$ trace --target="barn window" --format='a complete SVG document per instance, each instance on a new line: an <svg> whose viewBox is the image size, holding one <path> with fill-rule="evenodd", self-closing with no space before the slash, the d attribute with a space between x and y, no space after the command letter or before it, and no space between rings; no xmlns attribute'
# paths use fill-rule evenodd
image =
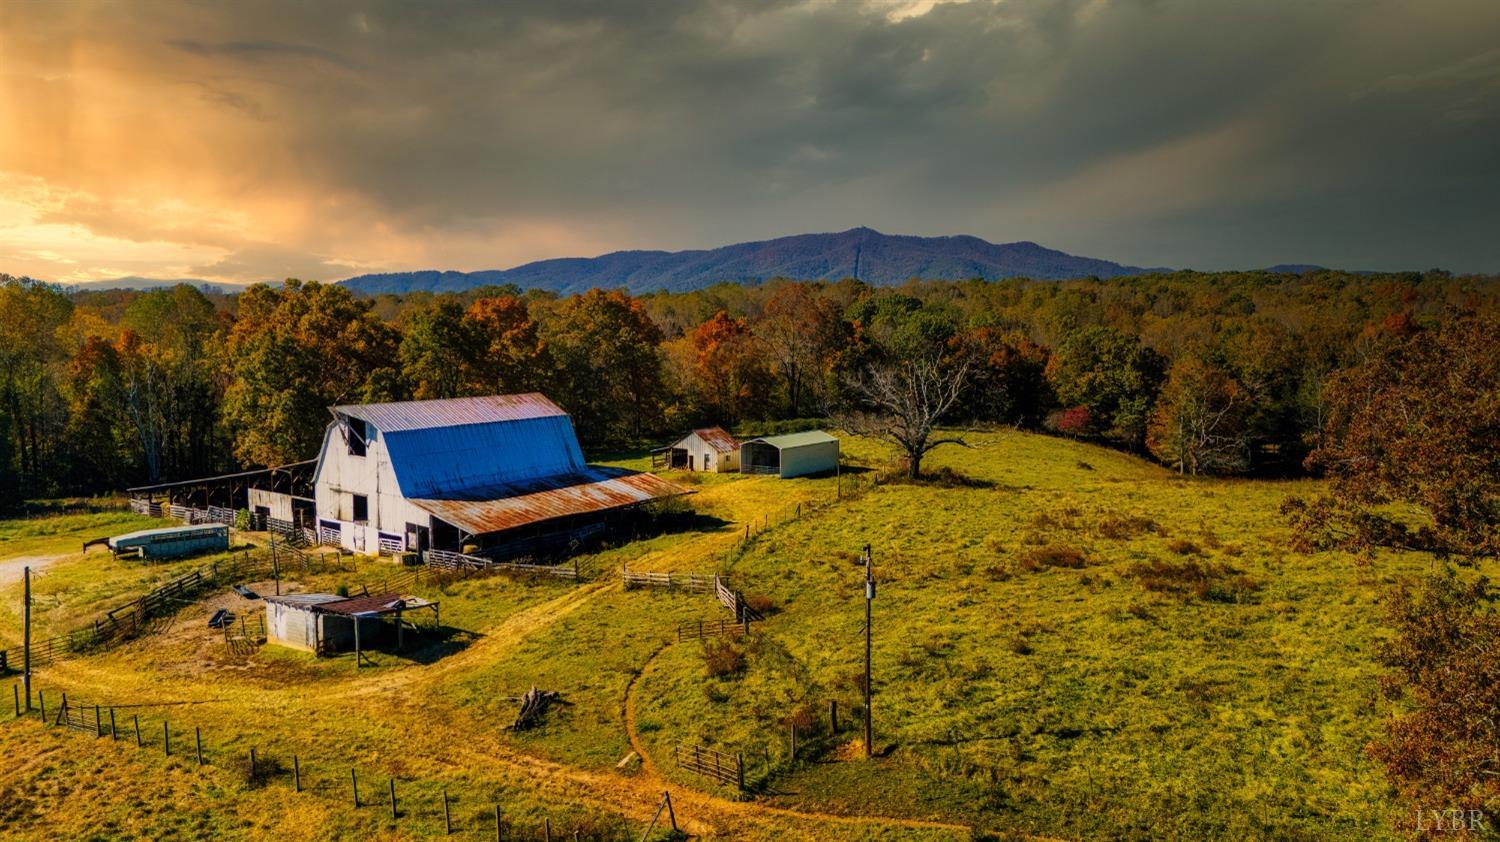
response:
<svg viewBox="0 0 1500 842"><path fill-rule="evenodd" d="M369 428L365 421L358 419L349 419L347 440L349 456L366 456L366 443L369 437Z"/></svg>
<svg viewBox="0 0 1500 842"><path fill-rule="evenodd" d="M368 521L368 499L366 495L352 495L352 519L357 522L363 522Z"/></svg>

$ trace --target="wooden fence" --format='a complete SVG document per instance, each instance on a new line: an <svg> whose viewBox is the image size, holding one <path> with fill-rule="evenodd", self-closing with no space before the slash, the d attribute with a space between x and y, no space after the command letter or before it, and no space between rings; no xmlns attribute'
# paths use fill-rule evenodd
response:
<svg viewBox="0 0 1500 842"><path fill-rule="evenodd" d="M692 592L709 592L713 590L715 577L711 574L631 571L622 566L622 577L625 589L629 589L641 587L684 590Z"/></svg>
<svg viewBox="0 0 1500 842"><path fill-rule="evenodd" d="M100 619L64 634L32 642L31 662L34 667L50 664L62 658L89 652L135 637L147 630L152 620L173 614L183 605L195 601L205 590L247 580L263 579L290 569L299 569L307 573L323 572L331 568L327 554L316 554L274 542L269 547L247 550L197 569L164 584L136 599L108 611ZM22 671L24 656L22 647L0 649L0 674Z"/></svg>
<svg viewBox="0 0 1500 842"><path fill-rule="evenodd" d="M742 755L733 755L696 744L680 743L674 747L674 756L678 767L701 774L720 783L744 790L744 765Z"/></svg>
<svg viewBox="0 0 1500 842"><path fill-rule="evenodd" d="M689 640L740 634L745 628L744 622L725 619L720 619L715 621L706 621L700 620L690 623L679 623L677 627L677 637L679 642Z"/></svg>
<svg viewBox="0 0 1500 842"><path fill-rule="evenodd" d="M713 590L720 603L734 614L736 621L743 622L748 620L763 621L763 615L751 608L745 601L742 594L729 588L726 580L716 574L713 578Z"/></svg>
<svg viewBox="0 0 1500 842"><path fill-rule="evenodd" d="M492 571L576 580L580 578L576 562L572 565L543 565L515 562L501 562L482 557L441 550L427 550L423 554L425 564L430 568L444 570Z"/></svg>

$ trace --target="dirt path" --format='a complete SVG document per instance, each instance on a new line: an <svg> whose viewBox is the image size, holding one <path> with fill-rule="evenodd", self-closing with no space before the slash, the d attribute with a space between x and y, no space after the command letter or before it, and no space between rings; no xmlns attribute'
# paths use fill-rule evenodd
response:
<svg viewBox="0 0 1500 842"><path fill-rule="evenodd" d="M24 576L24 568L31 566L33 577L58 560L64 558L69 554L22 556L0 560L0 588L16 583L21 582Z"/></svg>

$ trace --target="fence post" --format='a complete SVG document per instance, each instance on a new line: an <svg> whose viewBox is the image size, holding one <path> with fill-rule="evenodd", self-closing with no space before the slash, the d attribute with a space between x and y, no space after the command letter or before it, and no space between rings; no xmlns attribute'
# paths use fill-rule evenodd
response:
<svg viewBox="0 0 1500 842"><path fill-rule="evenodd" d="M545 842L552 842L552 834L551 830L550 817L544 817L544 834Z"/></svg>
<svg viewBox="0 0 1500 842"><path fill-rule="evenodd" d="M745 790L743 753L737 753L736 757L737 771L737 777L738 789Z"/></svg>
<svg viewBox="0 0 1500 842"><path fill-rule="evenodd" d="M164 755L170 756L170 738L169 721L164 718L163 725L164 749Z"/></svg>
<svg viewBox="0 0 1500 842"><path fill-rule="evenodd" d="M39 689L37 693L38 701L40 709L40 715L44 725L47 721L45 703L42 691Z"/></svg>
<svg viewBox="0 0 1500 842"><path fill-rule="evenodd" d="M96 704L95 709L95 723L96 737L102 737L103 733L100 706Z"/></svg>
<svg viewBox="0 0 1500 842"><path fill-rule="evenodd" d="M452 831L451 822L450 808L448 795L445 788L442 792L443 815L445 826L445 834L451 835Z"/></svg>
<svg viewBox="0 0 1500 842"><path fill-rule="evenodd" d="M495 836L496 842L501 842L502 835L501 814L500 807L497 803L494 807L495 831Z"/></svg>
<svg viewBox="0 0 1500 842"><path fill-rule="evenodd" d="M300 767L299 758L295 755L293 755L294 773L294 791L301 792Z"/></svg>
<svg viewBox="0 0 1500 842"><path fill-rule="evenodd" d="M200 766L204 765L201 736L201 728L195 725L195 743L197 763Z"/></svg>
<svg viewBox="0 0 1500 842"><path fill-rule="evenodd" d="M133 715L135 737L138 748L142 747L143 743L142 740L138 715Z"/></svg>
<svg viewBox="0 0 1500 842"><path fill-rule="evenodd" d="M675 818L675 813L671 803L669 791L664 791L664 799L666 803L670 824L673 831L678 832L678 827Z"/></svg>
<svg viewBox="0 0 1500 842"><path fill-rule="evenodd" d="M790 724L790 757L792 762L795 763L797 752L797 730L794 722Z"/></svg>
<svg viewBox="0 0 1500 842"><path fill-rule="evenodd" d="M21 714L19 695L19 685L13 683L13 694L15 705L15 714L16 718L20 718Z"/></svg>
<svg viewBox="0 0 1500 842"><path fill-rule="evenodd" d="M360 806L357 782L357 773L354 767L351 767L351 779L353 798L354 807L357 808Z"/></svg>
<svg viewBox="0 0 1500 842"><path fill-rule="evenodd" d="M389 791L391 803L391 816L393 821L398 818L397 802L394 777L389 780Z"/></svg>
<svg viewBox="0 0 1500 842"><path fill-rule="evenodd" d="M110 717L112 741L118 741L118 736L116 722L115 709L111 706L110 713Z"/></svg>

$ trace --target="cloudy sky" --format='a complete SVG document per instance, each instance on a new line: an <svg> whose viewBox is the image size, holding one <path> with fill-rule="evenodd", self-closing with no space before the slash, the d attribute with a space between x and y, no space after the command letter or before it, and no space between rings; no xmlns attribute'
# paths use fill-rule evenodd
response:
<svg viewBox="0 0 1500 842"><path fill-rule="evenodd" d="M134 275L249 281L287 276L333 280L371 270L503 268L539 258L634 248L679 249L866 225L894 234L972 234L997 242L1025 240L1119 262L1213 269L1300 261L1355 268L1429 268L1500 272L1500 1L1481 0L1020 0L832 2L672 0L639 5L549 0L509 3L199 3L0 0L0 271L63 281Z"/></svg>

